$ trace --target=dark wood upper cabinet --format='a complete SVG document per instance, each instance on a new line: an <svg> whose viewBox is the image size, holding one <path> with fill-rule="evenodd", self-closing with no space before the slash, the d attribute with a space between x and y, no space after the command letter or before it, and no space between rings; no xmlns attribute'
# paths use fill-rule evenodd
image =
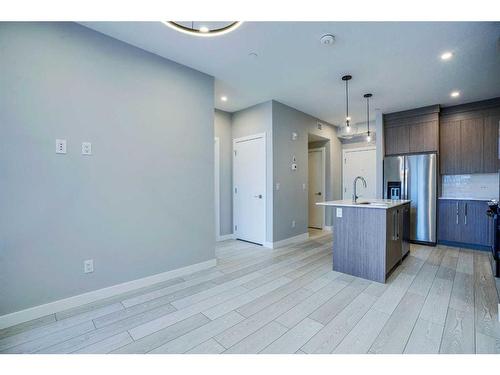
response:
<svg viewBox="0 0 500 375"><path fill-rule="evenodd" d="M436 105L412 110L388 114L384 114L385 155L391 155L438 151L439 129L439 106Z"/></svg>
<svg viewBox="0 0 500 375"><path fill-rule="evenodd" d="M448 175L459 174L461 169L460 160L460 121L444 121L440 123L440 173Z"/></svg>
<svg viewBox="0 0 500 375"><path fill-rule="evenodd" d="M441 109L439 130L440 134L440 168L441 174L497 173L500 168L498 151L500 111L500 98L451 107L446 107Z"/></svg>
<svg viewBox="0 0 500 375"><path fill-rule="evenodd" d="M438 129L438 120L436 120L421 122L414 123L410 125L409 142L409 152L411 153L424 152L437 151L438 149L439 130Z"/></svg>
<svg viewBox="0 0 500 375"><path fill-rule="evenodd" d="M483 139L483 169L485 173L496 173L500 169L499 152L498 146L499 140L499 130L500 114L493 114L484 118L484 122L483 124L484 128Z"/></svg>
<svg viewBox="0 0 500 375"><path fill-rule="evenodd" d="M391 155L404 154L409 153L409 128L406 126L395 126L391 127L386 127L385 132L385 145L386 155Z"/></svg>
<svg viewBox="0 0 500 375"><path fill-rule="evenodd" d="M461 165L460 172L466 174L479 173L483 172L483 136L484 132L483 123L483 118L474 118L470 119L461 120L460 127L460 157Z"/></svg>

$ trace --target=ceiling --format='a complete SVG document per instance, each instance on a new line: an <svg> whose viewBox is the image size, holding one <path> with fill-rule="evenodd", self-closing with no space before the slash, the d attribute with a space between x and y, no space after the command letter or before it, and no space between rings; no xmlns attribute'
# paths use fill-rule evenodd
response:
<svg viewBox="0 0 500 375"><path fill-rule="evenodd" d="M354 77L350 82L350 113L353 123L366 122L366 102L362 95L368 92L373 93L370 118L374 120L374 109L380 109L385 113L435 104L452 105L500 96L500 23L484 22L246 22L233 32L218 37L204 38L183 34L169 28L160 22L84 22L83 25L143 49L206 73L215 77L215 107L230 112L236 111L267 100L274 99L336 125L342 125L345 118L345 88L341 75L350 74ZM320 43L320 37L326 33L335 34L335 43L329 47ZM454 52L453 58L443 62L439 56L446 51ZM450 92L457 89L462 94L457 98L450 98ZM227 96L227 102L220 101L220 96Z"/></svg>

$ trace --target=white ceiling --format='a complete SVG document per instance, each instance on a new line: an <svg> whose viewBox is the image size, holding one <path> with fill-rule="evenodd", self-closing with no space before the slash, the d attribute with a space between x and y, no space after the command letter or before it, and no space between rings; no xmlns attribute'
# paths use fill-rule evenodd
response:
<svg viewBox="0 0 500 375"><path fill-rule="evenodd" d="M500 96L500 49L497 45L500 34L500 23L472 22L424 22L414 23L392 22L246 22L236 30L228 34L210 38L195 37L177 32L159 22L84 22L83 25L138 47L211 75L215 77L215 107L231 112L265 101L274 99L337 125L343 124L345 116L345 86L340 77L348 73L353 76L350 86L350 111L353 123L366 122L366 104L363 93L373 92L370 120L376 107L385 113L435 104L452 105ZM324 46L318 41L324 33L333 33L337 40L333 46ZM441 61L440 56L443 51L453 51L454 57L448 61ZM460 90L460 98L449 98L452 90ZM222 95L229 97L227 102L219 101ZM258 53L257 59L248 55L252 52Z"/></svg>

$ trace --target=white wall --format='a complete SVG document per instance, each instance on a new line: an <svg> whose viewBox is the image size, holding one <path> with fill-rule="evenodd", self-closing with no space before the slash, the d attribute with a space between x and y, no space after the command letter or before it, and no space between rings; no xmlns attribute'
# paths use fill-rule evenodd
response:
<svg viewBox="0 0 500 375"><path fill-rule="evenodd" d="M63 298L205 261L214 258L213 78L73 23L0 23L0 181L0 315ZM65 138L67 142L67 155L56 155L55 138ZM92 141L93 156L81 156L81 141ZM95 272L83 274L84 259L94 259Z"/></svg>

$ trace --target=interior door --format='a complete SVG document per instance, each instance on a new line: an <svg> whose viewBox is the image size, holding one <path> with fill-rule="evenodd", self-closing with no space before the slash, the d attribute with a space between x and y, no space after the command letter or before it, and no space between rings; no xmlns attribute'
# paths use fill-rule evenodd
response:
<svg viewBox="0 0 500 375"><path fill-rule="evenodd" d="M324 190L325 178L324 174L325 170L324 164L323 149L315 149L309 151L308 162L309 184L308 194L309 210L309 217L308 226L314 228L323 229L324 207L316 205L316 203L325 201L325 194Z"/></svg>
<svg viewBox="0 0 500 375"><path fill-rule="evenodd" d="M362 183L358 181L357 188L357 193L358 197L368 199L376 197L376 151L373 147L369 149L353 150L346 150L344 153L343 180L343 199L351 199L353 192L353 181L356 176L360 176L364 177L367 183L367 187L365 189Z"/></svg>
<svg viewBox="0 0 500 375"><path fill-rule="evenodd" d="M264 135L257 135L253 137L248 137L234 141L233 172L233 181L234 187L233 194L234 198L233 202L234 206L234 231L236 238L247 241L259 244L263 244L265 240L266 218L266 169L265 140Z"/></svg>

